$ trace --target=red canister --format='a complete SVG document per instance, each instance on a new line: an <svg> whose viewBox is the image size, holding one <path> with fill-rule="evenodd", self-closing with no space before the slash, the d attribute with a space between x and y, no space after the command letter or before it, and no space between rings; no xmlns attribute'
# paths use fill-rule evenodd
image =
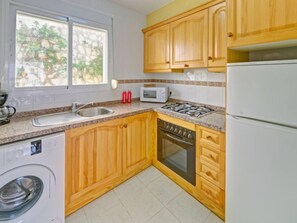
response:
<svg viewBox="0 0 297 223"><path fill-rule="evenodd" d="M130 91L128 91L127 96L127 102L130 103L132 102L132 92Z"/></svg>
<svg viewBox="0 0 297 223"><path fill-rule="evenodd" d="M124 105L127 101L127 93L128 92L124 91L122 93L122 102Z"/></svg>

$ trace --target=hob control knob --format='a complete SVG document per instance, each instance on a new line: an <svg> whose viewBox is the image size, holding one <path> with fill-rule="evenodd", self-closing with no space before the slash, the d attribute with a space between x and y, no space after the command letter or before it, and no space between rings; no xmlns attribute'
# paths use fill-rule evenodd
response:
<svg viewBox="0 0 297 223"><path fill-rule="evenodd" d="M188 134L188 139L192 139L192 137L193 139L192 134Z"/></svg>
<svg viewBox="0 0 297 223"><path fill-rule="evenodd" d="M174 133L177 133L178 131L178 129L176 127L174 130Z"/></svg>
<svg viewBox="0 0 297 223"><path fill-rule="evenodd" d="M186 137L187 136L187 132L183 132L183 137Z"/></svg>
<svg viewBox="0 0 297 223"><path fill-rule="evenodd" d="M182 135L182 130L179 130L178 133L180 135Z"/></svg>
<svg viewBox="0 0 297 223"><path fill-rule="evenodd" d="M170 127L170 125L168 123L166 126L166 129L169 129Z"/></svg>
<svg viewBox="0 0 297 223"><path fill-rule="evenodd" d="M170 131L173 131L174 129L173 125L172 127L171 125Z"/></svg>

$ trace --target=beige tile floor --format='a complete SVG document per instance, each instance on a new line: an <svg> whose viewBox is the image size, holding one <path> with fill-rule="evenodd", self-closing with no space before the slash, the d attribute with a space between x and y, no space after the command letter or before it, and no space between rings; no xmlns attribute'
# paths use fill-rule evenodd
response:
<svg viewBox="0 0 297 223"><path fill-rule="evenodd" d="M66 218L66 223L224 223L222 221L196 200L184 191L176 184L155 168L151 166L145 170L94 201Z"/></svg>

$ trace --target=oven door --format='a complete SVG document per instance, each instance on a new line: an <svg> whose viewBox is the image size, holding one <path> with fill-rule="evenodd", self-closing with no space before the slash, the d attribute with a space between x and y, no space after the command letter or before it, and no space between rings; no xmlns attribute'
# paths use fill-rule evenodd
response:
<svg viewBox="0 0 297 223"><path fill-rule="evenodd" d="M196 185L195 164L195 139L191 142L186 140L182 137L180 137L165 130L158 127L158 146L157 159L163 164L182 177L190 183L195 186Z"/></svg>

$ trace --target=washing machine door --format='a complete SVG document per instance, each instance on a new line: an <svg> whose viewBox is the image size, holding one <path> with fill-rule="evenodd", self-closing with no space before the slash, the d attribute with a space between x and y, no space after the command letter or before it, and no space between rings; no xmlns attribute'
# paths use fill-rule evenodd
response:
<svg viewBox="0 0 297 223"><path fill-rule="evenodd" d="M39 165L26 165L11 170L6 172L0 176L0 221L14 222L12 220L20 218L32 209L36 207L39 209L46 205L47 202L50 198L50 191L54 183L54 176L51 171L47 168L43 166ZM24 217L25 220L29 217ZM35 215L33 213L32 217Z"/></svg>

